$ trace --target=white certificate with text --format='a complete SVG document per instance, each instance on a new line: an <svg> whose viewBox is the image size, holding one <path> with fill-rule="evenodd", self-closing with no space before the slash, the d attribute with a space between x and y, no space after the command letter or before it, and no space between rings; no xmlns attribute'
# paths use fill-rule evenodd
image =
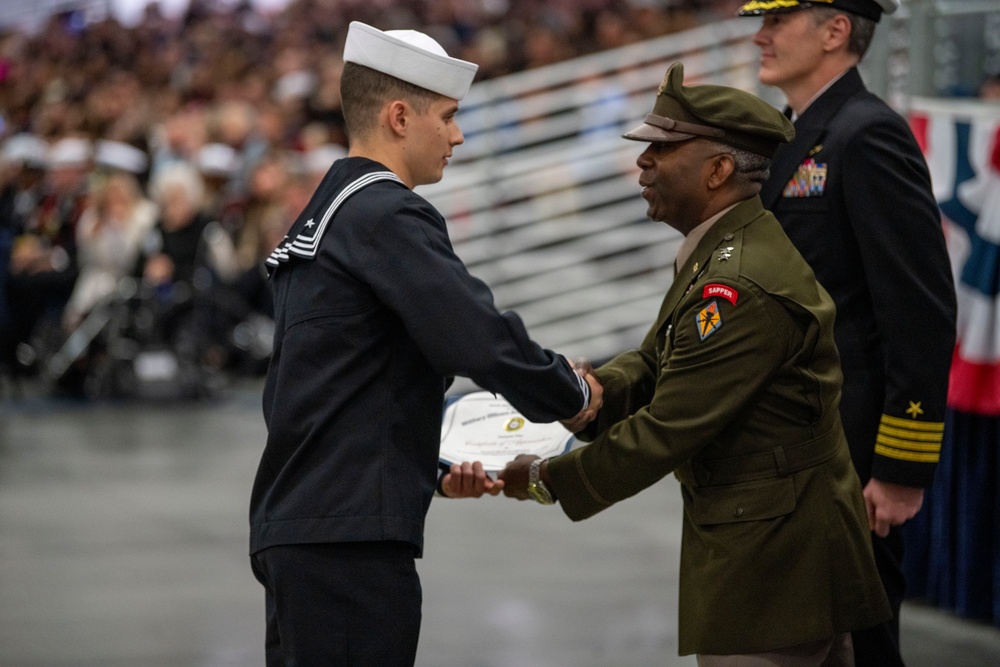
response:
<svg viewBox="0 0 1000 667"><path fill-rule="evenodd" d="M446 464L467 461L480 461L488 472L502 471L506 463L520 454L534 454L544 458L564 453L569 450L574 436L558 422L541 424L528 421L504 398L485 391L467 394L449 402L444 411L439 459Z"/></svg>

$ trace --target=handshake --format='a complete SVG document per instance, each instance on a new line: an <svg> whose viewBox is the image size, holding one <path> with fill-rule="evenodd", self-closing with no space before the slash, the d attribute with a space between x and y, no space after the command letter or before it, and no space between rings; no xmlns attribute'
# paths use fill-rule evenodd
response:
<svg viewBox="0 0 1000 667"><path fill-rule="evenodd" d="M529 470L532 462L538 458L534 455L522 454L506 464L495 480L489 476L479 461L471 462L453 463L448 472L441 478L440 489L444 496L455 498L477 498L487 494L496 496L503 492L506 496L524 500L529 498L528 492ZM571 365L576 373L585 379L590 389L590 402L586 408L573 417L559 421L570 433L577 433L582 430L595 419L603 403L603 388L593 371L591 363L586 358L579 358ZM542 481L547 481L546 471L543 466L541 474Z"/></svg>

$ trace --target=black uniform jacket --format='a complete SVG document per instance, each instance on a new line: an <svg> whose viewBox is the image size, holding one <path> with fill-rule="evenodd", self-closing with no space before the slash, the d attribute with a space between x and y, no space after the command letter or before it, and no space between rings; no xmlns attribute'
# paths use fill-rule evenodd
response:
<svg viewBox="0 0 1000 667"><path fill-rule="evenodd" d="M561 357L532 343L517 315L497 312L488 286L472 277L452 249L444 220L432 206L379 164L360 157L337 161L271 260L276 326L273 354L262 399L268 437L252 492L250 552L281 544L387 540L408 541L422 548L424 518L436 485L442 411L448 377L468 376L483 388L502 394L530 420L544 422L574 416L586 405L582 381ZM344 190L367 175L367 187Z"/></svg>
<svg viewBox="0 0 1000 667"><path fill-rule="evenodd" d="M658 317L638 350L620 355L596 371L604 387L604 408L583 438L593 442L548 462L553 488L565 513L578 521L638 492L675 470L685 501L679 595L679 648L681 653L735 654L760 652L822 639L882 622L891 616L875 566L859 479L852 466L838 411L841 375L832 335L834 304L775 220L756 197L740 204L709 228L667 292Z"/></svg>
<svg viewBox="0 0 1000 667"><path fill-rule="evenodd" d="M772 161L771 176L760 195L765 207L772 211L837 305L835 336L845 376L841 412L855 465L863 481L873 476L881 480L911 486L928 486L932 481L941 446L949 369L954 348L956 307L954 285L937 206L934 200L926 163L906 122L877 97L866 90L857 69L851 69L810 105L795 123L796 137L790 144L780 146Z"/></svg>

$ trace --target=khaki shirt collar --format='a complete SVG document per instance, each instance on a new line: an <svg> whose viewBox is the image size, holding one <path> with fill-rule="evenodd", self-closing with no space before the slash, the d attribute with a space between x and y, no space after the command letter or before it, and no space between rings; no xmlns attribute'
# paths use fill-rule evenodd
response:
<svg viewBox="0 0 1000 667"><path fill-rule="evenodd" d="M683 266L709 229L720 219L726 214L742 202L737 202L722 210L708 219L702 222L688 233L680 247L675 262L675 275L679 268Z"/></svg>

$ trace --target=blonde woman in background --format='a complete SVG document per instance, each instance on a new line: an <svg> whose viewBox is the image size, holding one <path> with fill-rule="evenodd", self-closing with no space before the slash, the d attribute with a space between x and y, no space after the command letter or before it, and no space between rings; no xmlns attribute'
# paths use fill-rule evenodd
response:
<svg viewBox="0 0 1000 667"><path fill-rule="evenodd" d="M138 258L142 243L154 225L158 210L155 204L145 197L135 176L124 171L108 175L93 188L89 204L82 214L76 232L79 276L63 315L63 325L69 331L75 329L91 309L114 293L120 280L130 274Z"/></svg>

